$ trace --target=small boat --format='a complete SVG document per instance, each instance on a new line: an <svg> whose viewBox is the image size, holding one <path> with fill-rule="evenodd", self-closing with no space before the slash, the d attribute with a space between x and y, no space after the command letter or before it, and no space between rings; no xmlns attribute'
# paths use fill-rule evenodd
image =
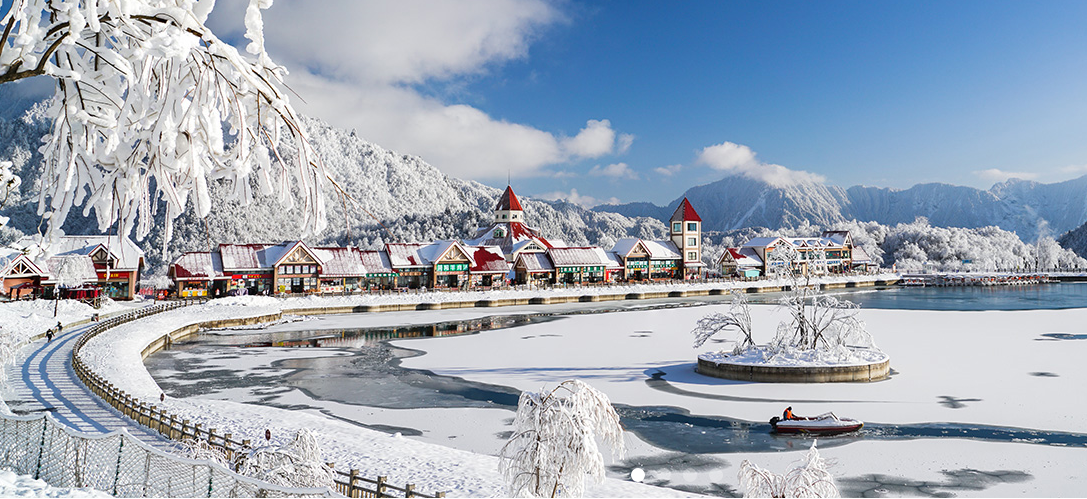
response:
<svg viewBox="0 0 1087 499"><path fill-rule="evenodd" d="M858 430L863 427L863 422L853 419L837 417L832 411L813 417L785 420L775 416L769 421L774 432L784 434L834 435Z"/></svg>

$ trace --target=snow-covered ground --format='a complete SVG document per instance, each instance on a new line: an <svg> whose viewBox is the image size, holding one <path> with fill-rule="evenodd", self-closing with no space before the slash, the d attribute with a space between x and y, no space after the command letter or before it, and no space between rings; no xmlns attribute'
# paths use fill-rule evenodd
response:
<svg viewBox="0 0 1087 499"><path fill-rule="evenodd" d="M607 394L617 405L682 407L693 415L721 415L761 423L791 404L799 415L832 411L886 427L915 423L958 423L1076 433L1087 425L1084 403L1075 396L1087 369L1082 362L1087 309L1006 312L948 312L865 310L860 315L891 360L892 378L878 383L805 385L740 383L702 377L692 371L696 355L689 332L696 320L717 306L571 316L555 321L458 337L399 340L394 344L428 353L402 361L404 366L519 389L537 390L569 378L580 378ZM493 452L512 413L498 409L441 409L387 410L330 402L321 407L339 417L333 419L317 410L289 411L222 400L167 398L169 409L243 438L257 439L269 427L276 439L288 439L298 427L317 428L325 453L340 469L359 468L365 476L388 475L393 483L415 482L424 491L445 490L456 496L501 495ZM863 438L821 446L823 456L837 462L833 470L848 490L894 495L952 494L970 496L1078 496L1087 482L1082 466L1087 448L985 438ZM184 323L234 315L260 315L279 308L297 308L299 300L318 307L342 298L287 300L241 297L211 302L201 308L171 312L113 330L84 350L102 373L142 399L158 398L159 388L145 371L131 369L145 343ZM627 459L618 466L636 464L647 470L646 482L704 490L712 483L725 493L735 488L738 463L747 458L770 470L784 471L807 447L799 444L794 452L705 454L685 468L676 466L677 455L629 433ZM279 327L366 327L461 319L483 315L538 312L546 307L514 307L507 309L478 309L350 315ZM406 437L373 431L340 419L364 423L424 427L426 419L442 418L446 434ZM589 490L593 496L659 496L678 493L615 479ZM766 342L779 318L771 306L752 306L757 340ZM313 406L313 401L297 390L278 387L280 398Z"/></svg>
<svg viewBox="0 0 1087 499"><path fill-rule="evenodd" d="M113 497L104 492L88 488L56 488L52 487L42 480L34 478L28 475L19 475L7 469L0 469L0 497L29 497L52 498L88 498Z"/></svg>

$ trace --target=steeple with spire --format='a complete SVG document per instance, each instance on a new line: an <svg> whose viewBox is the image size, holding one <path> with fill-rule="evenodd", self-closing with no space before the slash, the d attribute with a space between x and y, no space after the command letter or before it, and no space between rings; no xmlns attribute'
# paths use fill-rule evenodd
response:
<svg viewBox="0 0 1087 499"><path fill-rule="evenodd" d="M491 226L482 228L477 232L473 238L465 241L467 244L481 246L497 246L501 248L508 261L512 262L520 252L541 252L552 247L552 243L540 236L538 230L524 224L524 214L523 209L512 187L508 185L495 206L494 213L494 219Z"/></svg>

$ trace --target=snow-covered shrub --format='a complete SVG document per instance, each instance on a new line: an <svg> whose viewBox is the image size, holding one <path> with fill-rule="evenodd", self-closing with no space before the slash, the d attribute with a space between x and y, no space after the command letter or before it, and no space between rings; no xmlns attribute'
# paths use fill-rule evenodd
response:
<svg viewBox="0 0 1087 499"><path fill-rule="evenodd" d="M578 380L566 380L550 391L522 392L514 422L514 432L499 454L499 470L505 481L507 493L515 497L579 497L583 495L585 477L589 476L599 482L603 480L605 472L603 458L597 444L597 437L611 449L613 456L621 456L624 451L620 419L605 394Z"/></svg>
<svg viewBox="0 0 1087 499"><path fill-rule="evenodd" d="M322 459L320 448L312 432L308 429L302 428L291 442L284 446L263 446L254 449L240 459L238 466L239 473L285 487L334 487L334 472Z"/></svg>
<svg viewBox="0 0 1087 499"><path fill-rule="evenodd" d="M715 313L707 315L700 319L695 327L691 332L695 337L694 348L700 347L715 334L732 329L736 330L739 334L733 353L738 354L755 345L752 335L752 324L749 305L745 293L733 289L731 306L727 313Z"/></svg>
<svg viewBox="0 0 1087 499"><path fill-rule="evenodd" d="M741 463L739 474L740 488L744 497L771 497L775 498L798 497L815 497L820 498L841 497L833 476L827 469L827 462L819 455L815 440L801 463L783 475L778 475L760 468L746 459Z"/></svg>

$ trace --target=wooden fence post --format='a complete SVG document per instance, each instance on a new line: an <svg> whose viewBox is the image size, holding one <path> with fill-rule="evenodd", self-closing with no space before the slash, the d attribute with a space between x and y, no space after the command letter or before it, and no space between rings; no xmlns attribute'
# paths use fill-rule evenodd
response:
<svg viewBox="0 0 1087 499"><path fill-rule="evenodd" d="M386 491L386 487L387 477L385 476L379 476L377 479L377 497L383 497Z"/></svg>
<svg viewBox="0 0 1087 499"><path fill-rule="evenodd" d="M405 496L406 498L410 498L415 497L414 490L416 485L412 484L408 484L406 485L405 486Z"/></svg>
<svg viewBox="0 0 1087 499"><path fill-rule="evenodd" d="M355 495L356 481L359 474L359 469L351 469L350 472L348 488L346 496L352 498L362 496L360 495Z"/></svg>

